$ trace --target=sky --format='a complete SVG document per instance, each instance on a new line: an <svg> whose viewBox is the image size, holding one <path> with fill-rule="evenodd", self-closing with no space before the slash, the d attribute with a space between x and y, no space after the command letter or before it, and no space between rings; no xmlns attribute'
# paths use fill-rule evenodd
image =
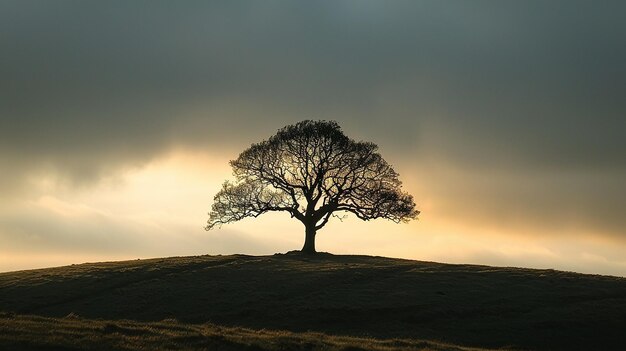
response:
<svg viewBox="0 0 626 351"><path fill-rule="evenodd" d="M351 139L376 142L383 157L392 164L422 212L418 220L403 225L386 221L332 220L317 236L317 250L340 254L365 254L444 262L544 268L626 276L626 22L624 1L259 1L53 1L3 0L0 5L0 272L96 261L208 254L272 254L301 248L305 234L301 224L280 212L238 222L208 232L204 230L213 196L232 175L228 162L253 143L266 139L283 126L307 119L336 120Z"/></svg>

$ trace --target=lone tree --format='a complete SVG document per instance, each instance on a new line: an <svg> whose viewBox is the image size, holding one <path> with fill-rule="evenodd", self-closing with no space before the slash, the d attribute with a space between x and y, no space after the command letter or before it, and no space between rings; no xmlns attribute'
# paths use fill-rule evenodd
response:
<svg viewBox="0 0 626 351"><path fill-rule="evenodd" d="M331 216L340 211L351 213L363 220L383 218L399 223L416 218L418 214L412 196L401 190L401 183L396 172L377 152L378 146L370 142L357 142L345 136L336 121L313 121L308 120L281 128L277 134L264 141L251 146L230 163L237 181L233 183L226 181L220 191L215 195L206 230L248 217L256 217L269 211L285 211L305 225L305 242L301 252L306 253L315 253L315 238L317 231L327 224Z"/></svg>

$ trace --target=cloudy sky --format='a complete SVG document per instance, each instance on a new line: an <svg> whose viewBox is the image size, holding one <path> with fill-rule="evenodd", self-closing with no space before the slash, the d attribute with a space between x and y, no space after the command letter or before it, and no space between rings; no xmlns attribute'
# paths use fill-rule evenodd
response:
<svg viewBox="0 0 626 351"><path fill-rule="evenodd" d="M367 254L446 262L551 268L626 276L626 22L624 1L377 1L252 1L3 1L0 7L0 271L95 261L181 255L230 253L269 254L301 248L304 229L286 214L272 214L231 224L207 233L203 229L212 200L222 181L232 176L227 162L252 143L270 137L278 128L305 119L337 120L349 137L378 143L382 155L395 167L422 212L420 220L400 226L383 220L365 223L353 218L329 223L318 235L318 251Z"/></svg>

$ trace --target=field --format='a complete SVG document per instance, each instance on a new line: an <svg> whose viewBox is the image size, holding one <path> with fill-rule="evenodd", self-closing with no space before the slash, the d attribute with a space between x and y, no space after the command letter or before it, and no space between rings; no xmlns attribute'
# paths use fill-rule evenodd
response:
<svg viewBox="0 0 626 351"><path fill-rule="evenodd" d="M34 349L57 350L94 349L150 350L154 349L283 350L452 350L467 348L542 350L626 350L626 279L622 278L546 270L446 264L365 256L276 254L272 256L201 256L82 264L63 267L4 273L0 274L0 335L0 349Z"/></svg>

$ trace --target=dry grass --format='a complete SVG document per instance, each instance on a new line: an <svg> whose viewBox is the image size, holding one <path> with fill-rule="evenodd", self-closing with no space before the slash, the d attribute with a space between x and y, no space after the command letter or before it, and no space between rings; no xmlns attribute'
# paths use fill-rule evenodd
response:
<svg viewBox="0 0 626 351"><path fill-rule="evenodd" d="M506 347L535 350L626 350L626 279L608 276L588 275L560 271L466 265L454 265L377 257L321 255L314 257L287 254L268 256L201 256L84 264L71 266L0 274L0 311L61 318L73 312L87 319L126 320L153 322L173 318L183 323L201 325L207 322L225 326L257 329L287 330L299 333L311 331L327 334L382 339L442 340L451 344L487 348Z"/></svg>
<svg viewBox="0 0 626 351"><path fill-rule="evenodd" d="M285 331L255 330L243 328L222 327L208 323L202 324L182 324L175 320L166 320L158 322L140 322L124 320L111 321L83 319L76 315L71 315L64 318L56 318L0 313L0 348L8 350L160 350L247 350L251 351L274 350L286 350L303 351L307 350L352 351L366 350L377 351L428 351L478 351L487 349L467 348L427 341L395 339L383 340L329 335L321 333L296 333Z"/></svg>

